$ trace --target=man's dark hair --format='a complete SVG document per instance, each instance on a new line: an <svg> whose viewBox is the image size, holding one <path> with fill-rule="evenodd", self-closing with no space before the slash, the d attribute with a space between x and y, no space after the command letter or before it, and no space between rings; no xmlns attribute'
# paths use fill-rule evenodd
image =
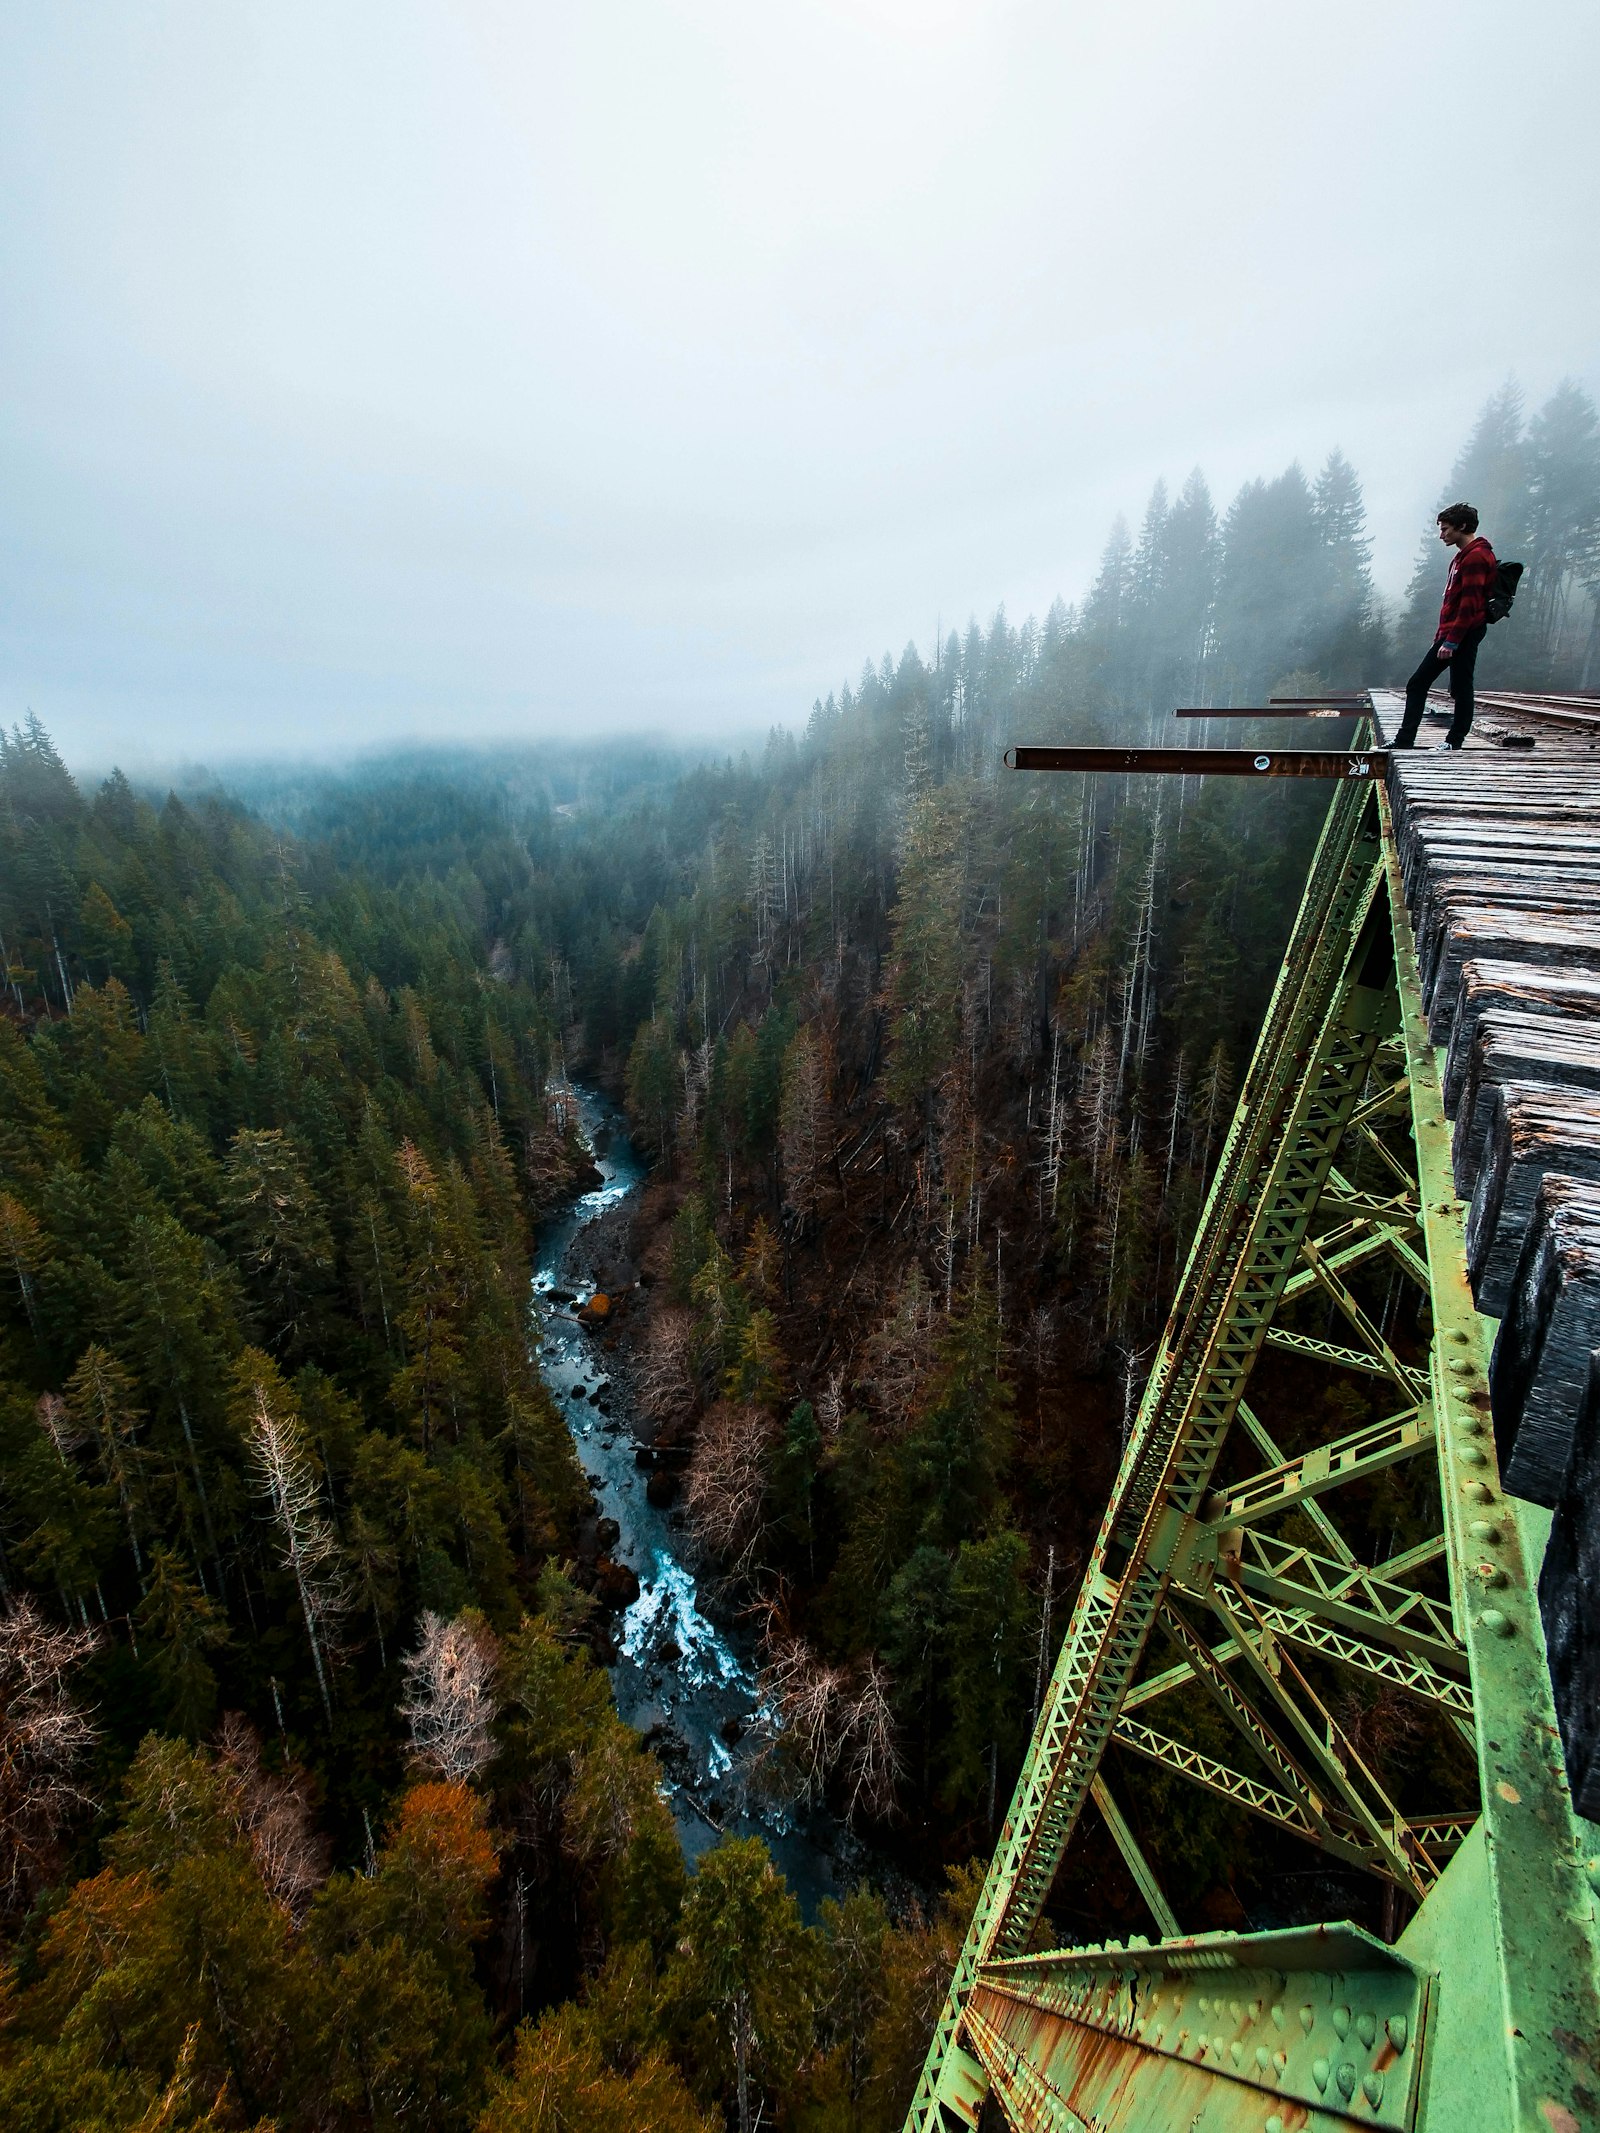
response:
<svg viewBox="0 0 1600 2133"><path fill-rule="evenodd" d="M1479 515L1476 509L1469 504L1463 502L1448 505L1437 516L1437 522L1472 534L1476 532L1479 524Z"/></svg>

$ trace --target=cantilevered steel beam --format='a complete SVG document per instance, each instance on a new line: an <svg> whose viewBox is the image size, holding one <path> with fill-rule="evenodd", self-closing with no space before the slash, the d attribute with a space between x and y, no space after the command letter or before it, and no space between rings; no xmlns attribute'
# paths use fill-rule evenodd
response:
<svg viewBox="0 0 1600 2133"><path fill-rule="evenodd" d="M1005 751L1006 767L1021 771L1084 772L1120 772L1190 776L1199 774L1310 779L1344 779L1371 780L1382 776L1388 761L1387 750L1337 751L1234 749L1194 749L1016 746Z"/></svg>
<svg viewBox="0 0 1600 2133"><path fill-rule="evenodd" d="M1370 707L1364 704L1337 705L1320 702L1315 704L1271 705L1264 707L1180 707L1174 713L1174 717L1187 719L1353 719L1367 715Z"/></svg>

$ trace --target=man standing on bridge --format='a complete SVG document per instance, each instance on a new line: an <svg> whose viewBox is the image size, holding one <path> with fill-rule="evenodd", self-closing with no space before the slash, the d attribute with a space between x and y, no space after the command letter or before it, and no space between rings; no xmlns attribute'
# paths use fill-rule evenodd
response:
<svg viewBox="0 0 1600 2133"><path fill-rule="evenodd" d="M1448 665L1454 713L1443 748L1460 749L1471 726L1475 709L1474 678L1477 651L1487 628L1487 602L1499 565L1489 542L1477 534L1478 512L1470 504L1454 503L1438 513L1439 540L1456 551L1450 565L1434 643L1406 685L1406 710L1393 747L1414 747L1430 685Z"/></svg>

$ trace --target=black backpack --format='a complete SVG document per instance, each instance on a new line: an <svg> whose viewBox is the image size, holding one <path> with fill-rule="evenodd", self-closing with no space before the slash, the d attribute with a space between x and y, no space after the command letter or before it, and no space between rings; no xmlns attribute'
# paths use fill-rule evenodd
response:
<svg viewBox="0 0 1600 2133"><path fill-rule="evenodd" d="M1485 611L1486 624L1494 624L1504 619L1510 614L1524 567L1521 562L1503 561L1498 563L1494 584L1487 597Z"/></svg>

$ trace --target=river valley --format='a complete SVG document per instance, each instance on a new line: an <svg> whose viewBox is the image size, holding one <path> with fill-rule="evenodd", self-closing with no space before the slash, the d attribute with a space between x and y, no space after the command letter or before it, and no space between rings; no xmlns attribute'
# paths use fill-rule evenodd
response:
<svg viewBox="0 0 1600 2133"><path fill-rule="evenodd" d="M595 1499L609 1555L636 1573L640 1594L621 1614L611 1679L618 1712L648 1740L660 1759L685 1854L695 1859L723 1834L762 1836L809 1916L823 1896L843 1891L866 1864L864 1849L844 1826L821 1810L798 1810L763 1798L748 1780L761 1714L754 1640L745 1626L715 1606L682 1509L647 1500L650 1432L631 1395L625 1355L575 1315L597 1287L596 1272L622 1257L622 1210L642 1187L646 1170L614 1108L591 1089L574 1092L601 1183L543 1226L537 1242L534 1285L540 1313L540 1369L567 1422Z"/></svg>

